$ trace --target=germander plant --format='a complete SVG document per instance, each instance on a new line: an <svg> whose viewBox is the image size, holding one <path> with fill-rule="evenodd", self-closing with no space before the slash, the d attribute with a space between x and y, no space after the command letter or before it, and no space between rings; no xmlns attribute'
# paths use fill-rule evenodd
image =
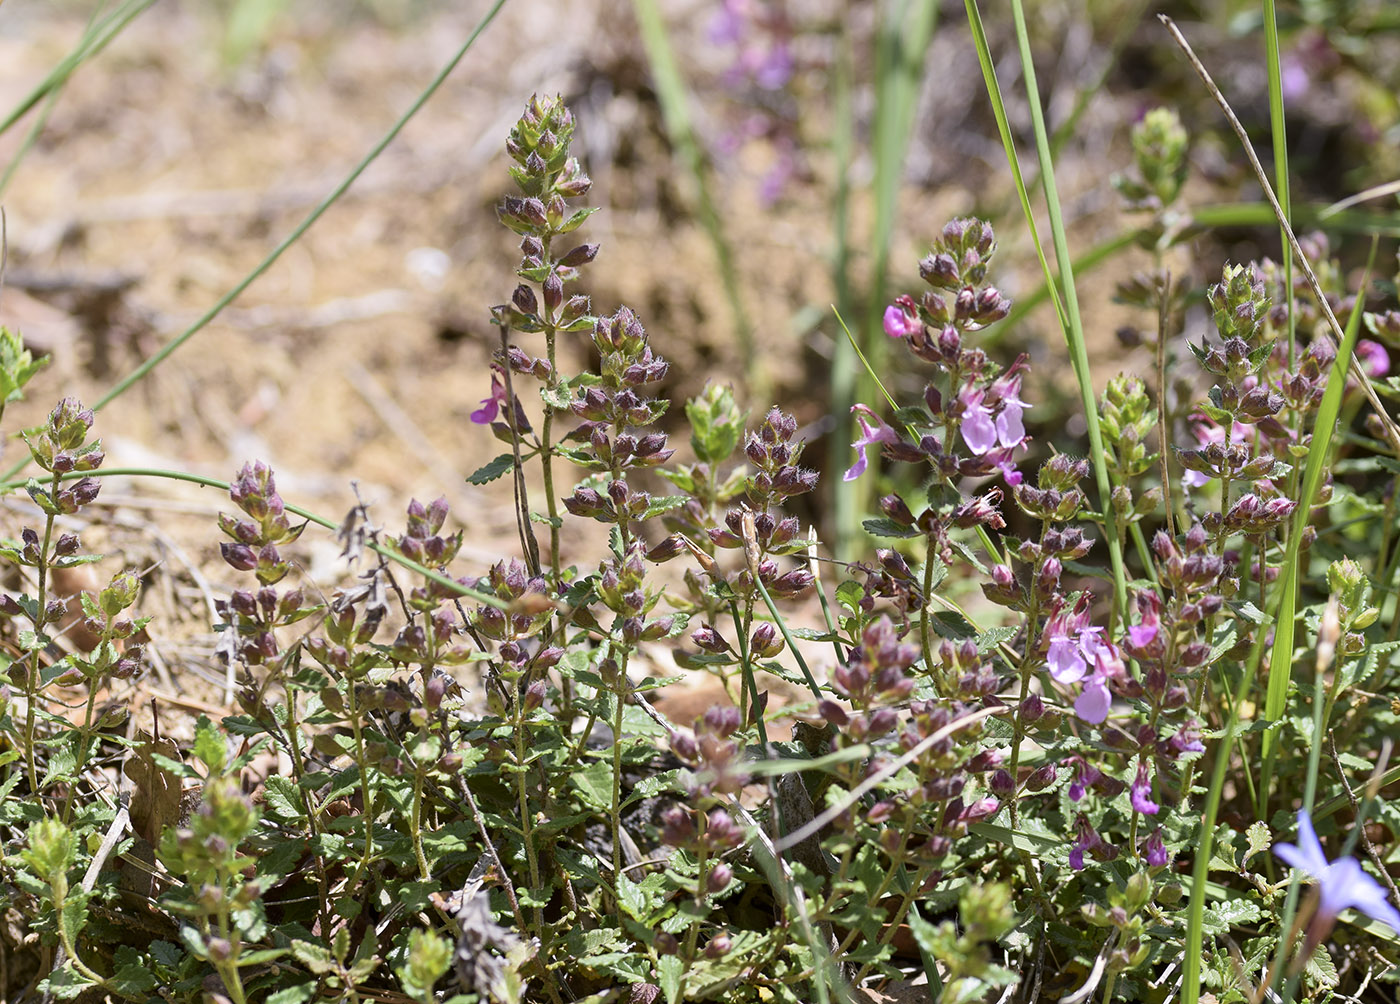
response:
<svg viewBox="0 0 1400 1004"><path fill-rule="evenodd" d="M914 401L856 405L860 433L845 480L867 477L878 449L889 488L865 529L887 547L819 578L819 543L788 503L819 488L797 420L777 407L750 425L732 390L714 383L686 405L691 457L670 445L664 342L625 306L603 315L570 286L600 250L571 236L587 220L589 180L570 150L575 121L560 99L535 97L508 137L516 193L500 207L523 252L511 301L493 312L500 336L486 397L472 417L508 447L468 480L512 479L521 550L475 575L463 572L447 502L409 503L402 533L387 532L358 504L338 530L356 577L327 596L299 577L296 553L307 517L284 500L267 465L248 464L230 486L221 557L247 584L219 602L220 653L234 672L242 714L198 723L189 757L158 737L120 738L100 728L97 689L139 671L138 578L123 572L82 606L97 647L56 657L49 633L63 614L46 590L52 569L88 559L61 520L94 499L102 457L87 410L67 400L26 441L44 475L27 486L43 520L0 552L29 577L0 607L14 628L0 821L15 838L2 870L7 900L37 948L32 993L95 999L358 1000L845 1000L919 969L936 999L1168 1000L1180 990L1205 757L1231 757L1232 776L1209 860L1203 985L1220 998L1260 1000L1271 983L1298 997L1342 987L1337 959L1382 986L1400 934L1386 859L1397 831L1378 776L1358 801L1346 773L1369 769L1400 709L1386 703L1396 633L1393 570L1393 457L1365 432L1360 393L1343 398L1347 433L1338 446L1316 426L1367 304L1326 267L1324 292L1355 324L1339 347L1318 308L1270 262L1226 266L1205 294L1215 334L1191 339L1201 394L1183 403L1163 375L1114 377L1096 404L1103 457L1048 451L1028 358L1000 360L982 339L1012 308L994 281L996 234L982 219L949 222L917 268L927 288L897 297L883 323L927 380ZM1282 717L1237 733L1239 680L1276 627L1268 614L1297 553L1327 586L1305 593L1297 672ZM1184 137L1164 112L1143 120L1129 196L1160 213L1178 197ZM729 698L690 721L670 721L652 704L664 648L688 674L713 673ZM1318 747L1330 729L1341 796L1315 800L1316 771L1285 754L1268 774L1263 742ZM0 351L7 394L17 393L35 365L6 333ZM1350 532L1380 524L1384 542L1373 565L1342 557ZM1337 450L1321 490L1306 498L1302 461L1318 448ZM565 530L597 533L599 558L565 565ZM1272 846L1280 860L1323 885L1298 911ZM1170 320L1171 283L1145 280L1134 295ZM84 694L81 724L53 712L58 687ZM562 337L587 342L589 369L567 373ZM130 789L122 804L103 765L124 757ZM1370 333L1394 339L1393 311L1365 314ZM1129 556L1127 577L1107 574L1108 542ZM1353 834L1333 861L1318 833ZM1112 489L1096 500L1088 482L1096 460ZM1383 378L1378 341L1360 379ZM778 709L776 680L801 697ZM1349 853L1362 840L1372 871Z"/></svg>

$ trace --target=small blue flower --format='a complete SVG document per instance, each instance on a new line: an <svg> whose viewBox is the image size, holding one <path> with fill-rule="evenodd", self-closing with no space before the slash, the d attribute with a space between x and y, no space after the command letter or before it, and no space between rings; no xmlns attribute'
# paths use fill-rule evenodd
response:
<svg viewBox="0 0 1400 1004"><path fill-rule="evenodd" d="M1292 867L1305 873L1318 883L1320 896L1312 928L1318 933L1312 941L1320 941L1343 910L1353 907L1400 932L1400 912L1388 901L1386 892L1380 884L1363 870L1359 862L1350 857L1328 862L1306 810L1298 811L1298 844L1279 844L1274 847L1275 854Z"/></svg>

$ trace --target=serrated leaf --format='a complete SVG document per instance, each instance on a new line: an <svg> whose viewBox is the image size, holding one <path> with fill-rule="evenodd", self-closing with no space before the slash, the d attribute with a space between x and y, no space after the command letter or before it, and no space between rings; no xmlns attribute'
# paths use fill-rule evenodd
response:
<svg viewBox="0 0 1400 1004"><path fill-rule="evenodd" d="M128 963L117 967L111 979L114 989L127 997L142 998L157 986L157 981L154 974L145 966L134 963Z"/></svg>
<svg viewBox="0 0 1400 1004"><path fill-rule="evenodd" d="M866 532L876 537L893 538L911 538L921 536L921 531L913 527L907 527L887 517L879 517L863 520L862 525Z"/></svg>
<svg viewBox="0 0 1400 1004"><path fill-rule="evenodd" d="M651 904L650 899L640 883L634 882L625 875L619 875L617 887L618 897L618 905L630 916L637 921L645 923L651 912Z"/></svg>
<svg viewBox="0 0 1400 1004"><path fill-rule="evenodd" d="M84 990L93 985L88 979L77 972L69 964L51 973L39 986L48 995L61 1000L71 1000L82 994Z"/></svg>
<svg viewBox="0 0 1400 1004"><path fill-rule="evenodd" d="M268 777L264 786L264 802L275 815L290 820L300 819L304 812L300 791L294 779L281 775L275 774Z"/></svg>
<svg viewBox="0 0 1400 1004"><path fill-rule="evenodd" d="M577 791L585 805L591 809L607 811L611 809L613 777L612 765L609 761L599 760L583 768L572 770L569 775L569 785Z"/></svg>
<svg viewBox="0 0 1400 1004"><path fill-rule="evenodd" d="M1203 925L1205 930L1216 935L1226 934L1234 927L1250 925L1259 920L1261 913L1258 903L1242 898L1236 898L1209 904L1205 912Z"/></svg>
<svg viewBox="0 0 1400 1004"><path fill-rule="evenodd" d="M379 965L381 961L377 954L377 941L374 934L374 928L369 926L360 942L348 971L349 979L355 984L361 983L367 979Z"/></svg>
<svg viewBox="0 0 1400 1004"><path fill-rule="evenodd" d="M1335 964L1324 946L1319 950L1314 952L1309 960L1304 972L1305 982L1314 988L1321 988L1330 989L1336 987L1339 982L1338 974Z"/></svg>
<svg viewBox="0 0 1400 1004"><path fill-rule="evenodd" d="M211 776L221 773L227 763L228 757L227 741L223 733L205 716L201 715L196 724L196 732L193 747L194 754L206 767Z"/></svg>
<svg viewBox="0 0 1400 1004"><path fill-rule="evenodd" d="M677 1004L681 999L682 978L684 970L683 963L678 955L663 955L658 960L656 965L658 982L668 1004Z"/></svg>
<svg viewBox="0 0 1400 1004"><path fill-rule="evenodd" d="M266 998L266 1004L301 1004L312 999L317 986L316 981L286 987L273 993Z"/></svg>
<svg viewBox="0 0 1400 1004"><path fill-rule="evenodd" d="M684 506L689 499L686 495L681 495L652 497L642 518L651 518Z"/></svg>
<svg viewBox="0 0 1400 1004"><path fill-rule="evenodd" d="M1272 844L1271 832L1265 823L1261 821L1255 821L1247 828L1246 833L1247 846L1241 866L1247 866L1249 861L1254 855L1270 848Z"/></svg>
<svg viewBox="0 0 1400 1004"><path fill-rule="evenodd" d="M466 478L466 483L477 485L484 485L496 480L512 469L514 464L513 453L502 453L486 464L480 467Z"/></svg>
<svg viewBox="0 0 1400 1004"><path fill-rule="evenodd" d="M334 971L335 963L330 951L324 946L300 940L293 940L291 946L292 955L313 974L320 976L326 975Z"/></svg>

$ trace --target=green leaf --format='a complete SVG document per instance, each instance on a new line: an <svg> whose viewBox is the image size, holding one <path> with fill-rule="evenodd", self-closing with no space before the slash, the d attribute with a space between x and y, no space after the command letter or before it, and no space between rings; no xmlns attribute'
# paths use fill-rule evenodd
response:
<svg viewBox="0 0 1400 1004"><path fill-rule="evenodd" d="M1232 928L1251 925L1261 918L1260 908L1256 902L1242 898L1236 898L1213 904L1207 909L1203 917L1204 929L1211 934L1220 935L1228 933Z"/></svg>
<svg viewBox="0 0 1400 1004"><path fill-rule="evenodd" d="M513 454L504 452L476 470L465 479L467 483L475 485L484 485L496 480L513 468L514 462Z"/></svg>
<svg viewBox="0 0 1400 1004"><path fill-rule="evenodd" d="M652 497L643 516L644 520L684 506L688 500L688 496L682 495L668 496Z"/></svg>
<svg viewBox="0 0 1400 1004"><path fill-rule="evenodd" d="M134 963L128 963L117 967L110 981L116 990L125 996L139 998L144 997L157 986L156 977L147 966Z"/></svg>
<svg viewBox="0 0 1400 1004"><path fill-rule="evenodd" d="M86 925L88 917L87 903L89 898L85 893L71 893L64 899L61 922L68 936L72 941L76 942Z"/></svg>
<svg viewBox="0 0 1400 1004"><path fill-rule="evenodd" d="M577 791L583 803L591 809L606 811L611 810L613 777L612 765L609 761L598 760L584 768L571 771L569 775L570 786Z"/></svg>
<svg viewBox="0 0 1400 1004"><path fill-rule="evenodd" d="M353 983L358 984L367 979L379 965L381 961L377 954L377 943L373 927L368 927L358 947L348 973Z"/></svg>
<svg viewBox="0 0 1400 1004"><path fill-rule="evenodd" d="M196 724L196 732L193 748L194 754L206 767L210 776L220 774L228 761L227 741L223 733L205 716L201 715Z"/></svg>
<svg viewBox="0 0 1400 1004"><path fill-rule="evenodd" d="M1247 866L1248 862L1254 855L1270 848L1272 844L1272 837L1268 827L1263 821L1255 821L1246 829L1247 847L1241 866Z"/></svg>
<svg viewBox="0 0 1400 1004"><path fill-rule="evenodd" d="M312 973L319 976L323 976L334 972L335 964L330 951L324 946L301 940L292 940L291 951L294 957Z"/></svg>
<svg viewBox="0 0 1400 1004"><path fill-rule="evenodd" d="M272 813L286 820L298 820L305 814L301 794L295 781L291 778L278 774L273 774L267 778L264 789L264 797L265 803Z"/></svg>
<svg viewBox="0 0 1400 1004"><path fill-rule="evenodd" d="M1338 985L1339 979L1335 964L1324 946L1319 950L1314 952L1309 960L1304 973L1305 982L1314 988L1332 989Z"/></svg>
<svg viewBox="0 0 1400 1004"><path fill-rule="evenodd" d="M317 986L316 981L289 986L275 992L267 997L266 1004L301 1004L312 999Z"/></svg>
<svg viewBox="0 0 1400 1004"><path fill-rule="evenodd" d="M660 875L650 876L641 883L634 882L624 875L618 877L618 889L619 905L632 918L645 925L649 924L655 908L661 900L661 890L653 879L662 879Z"/></svg>
<svg viewBox="0 0 1400 1004"><path fill-rule="evenodd" d="M681 1000L682 978L684 970L682 961L678 955L664 955L659 958L656 966L658 982L668 1004L677 1004Z"/></svg>
<svg viewBox="0 0 1400 1004"><path fill-rule="evenodd" d="M76 998L87 988L92 985L91 981L77 972L70 965L66 965L60 969L50 974L48 978L40 983L40 989L57 999L68 1000Z"/></svg>
<svg viewBox="0 0 1400 1004"><path fill-rule="evenodd" d="M866 532L876 537L895 538L914 538L922 535L919 529L912 527L907 527L887 517L879 517L863 520L862 525Z"/></svg>

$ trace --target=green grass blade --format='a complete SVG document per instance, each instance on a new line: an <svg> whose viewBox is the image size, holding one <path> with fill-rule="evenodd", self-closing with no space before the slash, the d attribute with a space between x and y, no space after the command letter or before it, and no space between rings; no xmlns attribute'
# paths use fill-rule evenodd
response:
<svg viewBox="0 0 1400 1004"><path fill-rule="evenodd" d="M1320 481L1323 462L1334 430L1323 422L1335 422L1336 412L1326 410L1330 395L1338 405L1349 368L1357 366L1350 353L1355 340L1342 329L1275 196L1245 130L1203 64L1170 17L1159 16L1230 123L1252 167L1294 257L1312 289L1331 330L1340 343L1314 430L1315 441L1310 453L1302 498L1288 546L1294 550L1291 560L1296 566L1298 546L1310 503ZM1193 874L1196 881L1188 903L1181 1004L1198 1004L1204 919L1203 881L1208 870L1214 831L1230 757L1230 748L1239 726L1238 712L1248 698L1262 658L1267 625L1259 625L1244 675L1234 697L1232 712L1217 748L1194 859ZM1276 590L1268 605L1276 624L1287 590ZM1400 451L1400 433L1386 415L1381 416L1391 443ZM1376 408L1383 412L1367 377L1362 372L1363 389ZM1276 638L1275 650L1283 647Z"/></svg>
<svg viewBox="0 0 1400 1004"><path fill-rule="evenodd" d="M1400 213L1381 213L1339 210L1318 202L1293 206L1291 220L1301 226L1310 226L1337 233L1358 233L1400 238ZM1191 209L1192 228L1263 226L1277 221L1268 202L1227 203ZM1101 242L1072 260L1077 277L1116 257L1120 251L1135 244L1144 234L1138 230L1127 230ZM1040 284L1015 300L1011 312L1003 323L1003 330L1011 329L1048 298L1058 295L1056 288L1045 279Z"/></svg>
<svg viewBox="0 0 1400 1004"><path fill-rule="evenodd" d="M903 169L928 47L937 19L937 4L931 0L892 0L883 4L875 51L876 93L872 143L874 166L873 191L875 217L869 244L870 270L865 307L866 319L859 342L876 369L883 369L885 350L882 324L889 260ZM851 406L864 398L870 385L863 380L847 345L837 340L831 375L831 409L837 420L833 434L833 451L845 449L852 439ZM833 510L833 551L841 558L849 557L853 543L861 534L860 522L869 501L868 481L837 486ZM848 248L848 224L844 211L838 214L839 247ZM849 121L838 126L838 143L851 142L841 131L849 127ZM844 308L854 315L848 291ZM836 264L839 269L847 266L849 258Z"/></svg>
<svg viewBox="0 0 1400 1004"><path fill-rule="evenodd" d="M692 128L688 107L689 93L680 71L656 0L633 0L633 6L648 59L669 141L695 189L697 215L714 251L722 284L729 307L750 391L757 400L766 400L767 379L756 354L753 329L744 304L732 248L712 194L701 148Z"/></svg>
<svg viewBox="0 0 1400 1004"><path fill-rule="evenodd" d="M1080 391L1087 427L1114 584L1116 608L1120 616L1126 614L1128 599L1125 569L1111 498L1111 488L1098 420L1096 396L1093 388L1084 335L1075 289L1073 268L1062 218L1052 162L1021 0L1012 0L1012 9L1023 68L1027 98L1030 106L1044 193L1063 296L1064 333Z"/></svg>
<svg viewBox="0 0 1400 1004"><path fill-rule="evenodd" d="M250 272L190 326L173 338L111 389L93 407L94 411L101 409L136 384L200 331L274 264L350 187L368 167L389 145L446 80L504 5L505 0L496 0L483 16L465 41L404 113L338 185L303 219L301 223ZM27 458L0 475L0 479L8 480L28 465Z"/></svg>
<svg viewBox="0 0 1400 1004"><path fill-rule="evenodd" d="M0 121L0 135L7 131L39 103L58 91L84 62L99 53L137 16L153 4L156 0L128 0L107 16L89 24L74 49Z"/></svg>
<svg viewBox="0 0 1400 1004"><path fill-rule="evenodd" d="M1045 280L1039 291L1040 298L1049 295L1054 302L1058 320L1063 329L1068 323L1057 285L1048 263L1038 232L1025 180L1020 165L989 46L976 0L965 0L965 7L985 85L1004 150L1031 237ZM1011 318L1006 320L1009 327Z"/></svg>

